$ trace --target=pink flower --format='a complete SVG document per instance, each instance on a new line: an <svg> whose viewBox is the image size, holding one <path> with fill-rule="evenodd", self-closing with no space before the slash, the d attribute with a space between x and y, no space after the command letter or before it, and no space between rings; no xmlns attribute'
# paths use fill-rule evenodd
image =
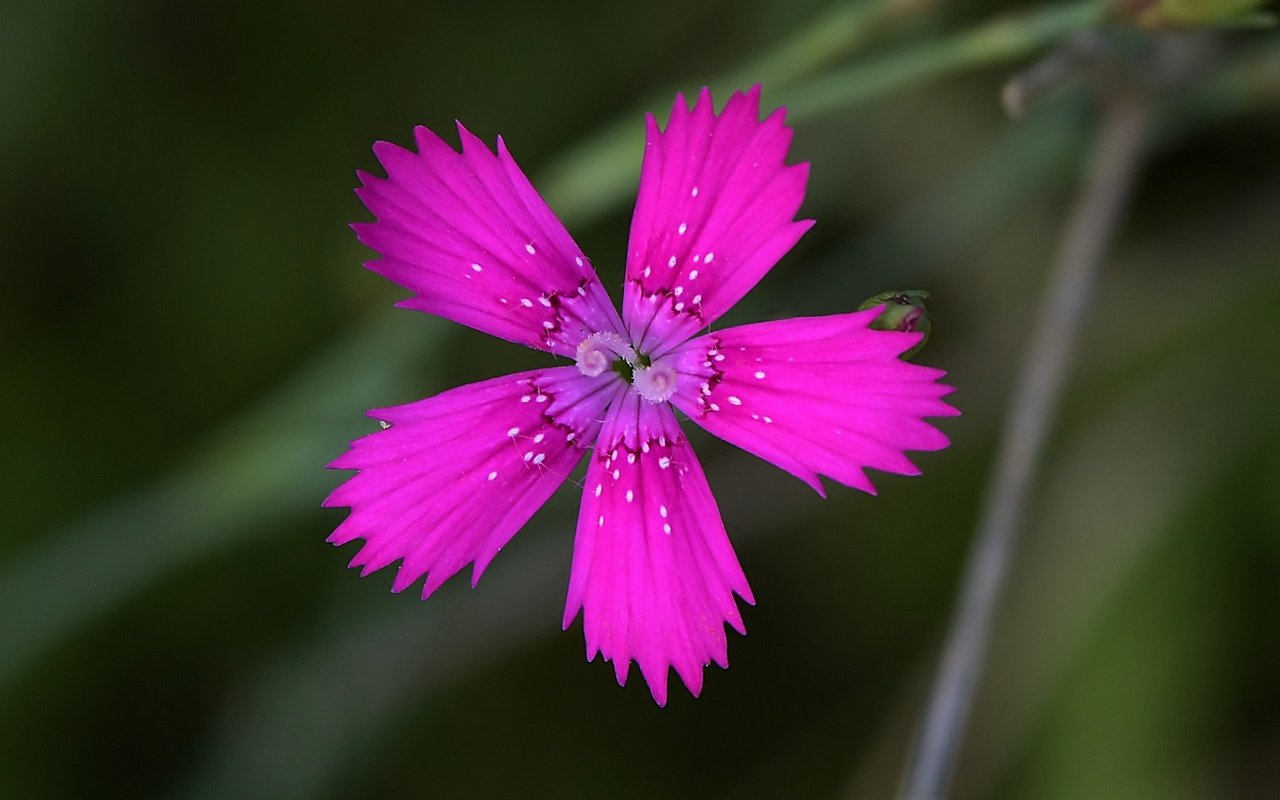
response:
<svg viewBox="0 0 1280 800"><path fill-rule="evenodd" d="M701 467L676 419L676 409L713 434L790 472L823 494L818 475L873 493L865 468L918 475L904 450L941 450L949 440L922 418L957 413L940 399L951 390L937 381L945 373L898 359L920 335L869 330L879 310L753 324L703 333L766 274L813 223L793 220L804 196L809 166L784 164L791 137L782 108L760 122L758 88L734 95L718 115L705 88L691 111L678 95L665 132L648 115L646 148L628 247L621 317L591 265L498 139L497 155L459 124L461 154L424 127L415 129L418 153L381 141L373 149L389 177L362 174L357 193L378 220L353 226L362 242L382 255L366 266L413 292L400 304L573 361L463 386L418 402L369 412L390 427L357 440L331 467L360 471L328 496L325 505L352 508L329 542L365 541L351 563L367 574L400 560L392 589L401 591L425 575L424 598L469 563L474 585L492 559L589 453L563 625L567 628L582 610L588 660L601 652L623 684L634 659L659 705L665 704L669 666L697 696L708 664L728 665L724 622L745 633L734 595L754 603Z"/></svg>

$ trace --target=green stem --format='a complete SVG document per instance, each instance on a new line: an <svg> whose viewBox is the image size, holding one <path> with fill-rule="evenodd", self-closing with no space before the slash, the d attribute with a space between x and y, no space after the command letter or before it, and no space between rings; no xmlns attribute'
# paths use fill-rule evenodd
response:
<svg viewBox="0 0 1280 800"><path fill-rule="evenodd" d="M901 50L873 61L856 63L797 87L787 94L793 119L801 120L884 96L930 79L967 70L1013 61L1027 56L1068 34L1096 24L1102 20L1103 6L1091 0L1053 6L1031 14L996 20L945 38Z"/></svg>
<svg viewBox="0 0 1280 800"><path fill-rule="evenodd" d="M917 18L937 4L937 0L875 0L871 2L838 3L794 34L743 66L704 82L719 94L759 83L775 90L812 74L826 65L857 52L884 31ZM588 138L561 159L551 164L537 183L559 214L582 223L591 222L627 201L634 190L643 143L643 129L639 122L647 110L667 107L677 87L665 87L650 94L643 102ZM705 80L695 79L684 83L695 86Z"/></svg>
<svg viewBox="0 0 1280 800"><path fill-rule="evenodd" d="M920 737L902 792L903 800L938 800L946 796L987 654L993 621L1007 578L1042 455L1069 370L1097 274L1126 207L1146 145L1150 113L1142 99L1120 93L1112 101L1099 132L1089 170L1070 219L1038 314L1037 325L1021 366L987 494Z"/></svg>
<svg viewBox="0 0 1280 800"><path fill-rule="evenodd" d="M1062 36L1097 23L1102 17L1102 6L1093 0L1082 0L1017 17L999 19L937 41L927 42L871 60L854 64L805 83L796 83L820 67L856 52L886 28L910 19L932 4L923 0L893 0L836 8L747 66L707 82L715 90L737 89L760 81L781 94L794 120L802 120L861 103L946 74L1019 59ZM637 123L644 111L640 109L625 114L550 167L538 183L558 213L587 223L624 203L633 190L643 147L643 131ZM671 93L662 91L645 103L646 108L663 107Z"/></svg>
<svg viewBox="0 0 1280 800"><path fill-rule="evenodd" d="M409 381L423 355L433 348L446 326L400 314L381 316L333 348L222 431L187 463L177 465L163 480L60 531L4 565L0 573L0 608L15 610L0 617L0 685L83 624L112 609L123 598L163 576L212 553L239 545L244 539L315 505L339 479L321 467L343 450L343 435L355 436L372 425L354 410L411 393ZM330 431L331 437L319 437L316 431Z"/></svg>

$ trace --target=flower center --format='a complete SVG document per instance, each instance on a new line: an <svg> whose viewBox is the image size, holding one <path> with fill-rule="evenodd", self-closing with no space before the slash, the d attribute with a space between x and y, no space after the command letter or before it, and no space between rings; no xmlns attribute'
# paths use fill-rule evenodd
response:
<svg viewBox="0 0 1280 800"><path fill-rule="evenodd" d="M653 363L647 354L639 352L620 335L612 332L597 332L589 335L577 346L576 365L581 373L588 377L596 377L611 369L615 371L637 391L646 400L655 404L669 400L676 390L677 373L674 368L661 360Z"/></svg>

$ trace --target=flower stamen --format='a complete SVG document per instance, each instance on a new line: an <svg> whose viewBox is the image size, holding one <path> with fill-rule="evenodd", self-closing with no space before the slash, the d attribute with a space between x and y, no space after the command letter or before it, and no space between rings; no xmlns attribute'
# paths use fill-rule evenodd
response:
<svg viewBox="0 0 1280 800"><path fill-rule="evenodd" d="M619 334L610 332L595 332L584 338L577 347L576 356L576 364L580 372L586 377L597 377L611 368L616 368L618 361L632 363L636 356L635 351Z"/></svg>
<svg viewBox="0 0 1280 800"><path fill-rule="evenodd" d="M636 391L647 401L654 404L666 402L675 394L677 386L677 373L673 366L660 360L650 366L635 366L633 376L633 384Z"/></svg>

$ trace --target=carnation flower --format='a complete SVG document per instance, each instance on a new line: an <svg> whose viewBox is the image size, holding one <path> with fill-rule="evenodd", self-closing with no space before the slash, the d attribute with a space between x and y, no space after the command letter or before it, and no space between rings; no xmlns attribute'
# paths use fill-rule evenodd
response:
<svg viewBox="0 0 1280 800"><path fill-rule="evenodd" d="M588 658L612 661L620 685L635 660L658 704L666 703L669 667L698 696L707 664L728 665L725 623L745 634L736 598L755 603L703 471L677 419L676 410L707 431L790 472L823 494L819 474L873 494L865 469L918 475L903 451L943 449L949 440L923 418L954 415L940 371L901 360L921 335L870 329L882 308L710 330L711 326L768 272L813 223L794 219L804 196L809 166L785 164L791 137L782 108L760 122L758 88L734 95L718 115L705 88L691 110L678 95L665 131L648 115L643 165L627 251L621 315L616 311L593 267L519 168L500 137L496 153L459 124L461 153L423 126L415 129L417 153L383 141L374 146L387 178L360 173L358 193L377 221L353 225L360 240L382 256L365 265L413 293L397 305L426 312L571 361L466 385L417 402L368 412L385 428L355 441L330 467L359 470L324 502L352 510L328 541L365 540L351 563L366 574L400 561L392 590L401 591L424 577L423 599L469 563L473 586L496 555L588 455L563 624L566 629L581 611Z"/></svg>

